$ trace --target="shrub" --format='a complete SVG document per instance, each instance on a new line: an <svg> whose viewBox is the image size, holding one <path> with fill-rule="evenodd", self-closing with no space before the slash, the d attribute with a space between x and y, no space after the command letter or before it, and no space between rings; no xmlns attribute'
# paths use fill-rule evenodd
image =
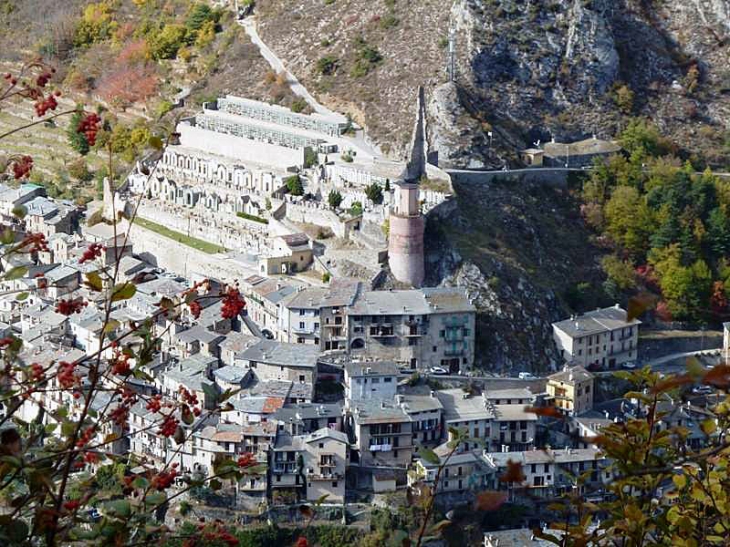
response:
<svg viewBox="0 0 730 547"><path fill-rule="evenodd" d="M186 43L187 33L185 26L177 24L167 24L160 32L151 36L149 44L152 57L157 60L175 58L180 48Z"/></svg>
<svg viewBox="0 0 730 547"><path fill-rule="evenodd" d="M399 19L391 12L384 17L380 19L379 24L380 28L387 30L397 26L399 23Z"/></svg>
<svg viewBox="0 0 730 547"><path fill-rule="evenodd" d="M304 111L308 106L307 101L303 98L296 98L292 103L291 108L292 112L296 113L300 113Z"/></svg>
<svg viewBox="0 0 730 547"><path fill-rule="evenodd" d="M322 282L325 283L329 283L331 279L331 274L328 272L326 272L322 274Z"/></svg>
<svg viewBox="0 0 730 547"><path fill-rule="evenodd" d="M331 75L336 71L338 60L336 57L328 55L321 58L317 61L316 68L317 72L323 75Z"/></svg>
<svg viewBox="0 0 730 547"><path fill-rule="evenodd" d="M237 216L241 218L249 220L263 224L267 224L270 222L266 219L255 215L253 215L243 212L236 212Z"/></svg>
<svg viewBox="0 0 730 547"><path fill-rule="evenodd" d="M622 113L629 114L633 111L634 105L634 92L625 84L617 87L614 92L614 101Z"/></svg>
<svg viewBox="0 0 730 547"><path fill-rule="evenodd" d="M286 186L289 193L294 196L303 196L304 192L303 184L299 175L294 175L285 179L284 182Z"/></svg>
<svg viewBox="0 0 730 547"><path fill-rule="evenodd" d="M89 181L93 178L93 174L88 168L87 162L82 158L80 158L68 165L68 172L71 177L80 181L85 182Z"/></svg>
<svg viewBox="0 0 730 547"><path fill-rule="evenodd" d="M343 198L340 192L336 190L330 190L328 197L328 203L331 208L336 209L342 202Z"/></svg>
<svg viewBox="0 0 730 547"><path fill-rule="evenodd" d="M363 209L362 203L359 201L354 201L350 209L350 214L353 216L358 216L362 215Z"/></svg>
<svg viewBox="0 0 730 547"><path fill-rule="evenodd" d="M372 183L365 188L365 194L373 203L377 205L383 203L383 193L381 187L376 183Z"/></svg>

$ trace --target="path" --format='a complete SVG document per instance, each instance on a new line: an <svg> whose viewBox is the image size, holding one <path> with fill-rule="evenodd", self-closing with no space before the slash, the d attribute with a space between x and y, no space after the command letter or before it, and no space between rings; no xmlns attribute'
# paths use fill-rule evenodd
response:
<svg viewBox="0 0 730 547"><path fill-rule="evenodd" d="M344 124L347 120L346 116L331 110L318 102L292 72L288 70L281 59L267 46L258 33L255 18L248 17L238 21L249 37L254 45L258 47L261 55L267 61L274 71L285 76L287 83L294 94L304 99L315 113L336 119ZM363 153L367 157L380 160L382 153L377 146L366 138L364 129L358 129L352 137L341 136L340 139L348 145L347 147Z"/></svg>
<svg viewBox="0 0 730 547"><path fill-rule="evenodd" d="M259 49L261 54L276 72L286 76L287 83L290 87L293 93L305 99L312 109L319 114L330 117L337 117L343 122L347 119L340 114L332 111L318 102L289 70L285 66L283 62L263 41L259 35L256 28L256 21L252 18L246 18L238 21L251 40Z"/></svg>

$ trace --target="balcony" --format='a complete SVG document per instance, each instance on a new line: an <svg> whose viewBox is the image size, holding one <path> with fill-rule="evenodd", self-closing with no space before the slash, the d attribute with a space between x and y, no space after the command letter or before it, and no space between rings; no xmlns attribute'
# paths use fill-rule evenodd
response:
<svg viewBox="0 0 730 547"><path fill-rule="evenodd" d="M370 327L370 336L375 337L394 337L395 335L394 331L392 326L381 326L377 327Z"/></svg>

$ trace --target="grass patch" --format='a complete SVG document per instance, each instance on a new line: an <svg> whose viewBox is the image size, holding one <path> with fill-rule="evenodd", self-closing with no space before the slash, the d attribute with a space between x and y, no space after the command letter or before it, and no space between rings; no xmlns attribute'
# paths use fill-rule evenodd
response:
<svg viewBox="0 0 730 547"><path fill-rule="evenodd" d="M238 217L256 222L263 224L267 224L270 222L266 219L255 215L248 214L243 212L239 212L237 213L236 213Z"/></svg>
<svg viewBox="0 0 730 547"><path fill-rule="evenodd" d="M135 224L190 247L208 254L214 254L227 251L224 247L192 237L183 234L138 216L134 220Z"/></svg>

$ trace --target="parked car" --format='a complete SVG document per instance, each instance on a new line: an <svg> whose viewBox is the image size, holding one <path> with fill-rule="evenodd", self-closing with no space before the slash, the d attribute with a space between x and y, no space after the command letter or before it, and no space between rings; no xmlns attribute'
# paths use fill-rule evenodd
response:
<svg viewBox="0 0 730 547"><path fill-rule="evenodd" d="M636 363L632 362L627 362L622 365L622 369L633 370L637 368Z"/></svg>
<svg viewBox="0 0 730 547"><path fill-rule="evenodd" d="M436 366L429 368L429 373L436 375L448 375L449 373L450 372L446 369L442 367Z"/></svg>
<svg viewBox="0 0 730 547"><path fill-rule="evenodd" d="M518 374L518 378L522 380L531 380L538 379L532 373L526 372L521 372Z"/></svg>

